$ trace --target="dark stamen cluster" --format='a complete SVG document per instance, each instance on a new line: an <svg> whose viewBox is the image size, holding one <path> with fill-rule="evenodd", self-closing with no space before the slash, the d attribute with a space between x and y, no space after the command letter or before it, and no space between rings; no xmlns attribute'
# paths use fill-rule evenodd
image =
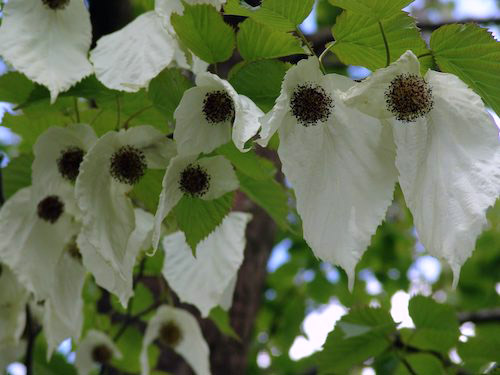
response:
<svg viewBox="0 0 500 375"><path fill-rule="evenodd" d="M199 165L195 164L190 164L180 173L179 187L182 192L193 197L201 197L208 191L210 184L210 177L206 170Z"/></svg>
<svg viewBox="0 0 500 375"><path fill-rule="evenodd" d="M395 115L396 119L406 123L414 121L430 112L433 107L433 103L432 89L428 83L420 76L413 74L402 74L395 77L391 82L385 93L387 109Z"/></svg>
<svg viewBox="0 0 500 375"><path fill-rule="evenodd" d="M332 97L320 86L309 83L305 83L304 85L298 85L295 90L290 101L290 106L292 113L300 124L306 127L328 120L332 112L334 106Z"/></svg>
<svg viewBox="0 0 500 375"><path fill-rule="evenodd" d="M50 8L50 9L57 10L61 10L65 8L69 3L70 0L42 0L43 4Z"/></svg>
<svg viewBox="0 0 500 375"><path fill-rule="evenodd" d="M37 214L39 218L52 224L56 222L64 212L64 204L57 195L50 195L45 198L38 203L37 210Z"/></svg>
<svg viewBox="0 0 500 375"><path fill-rule="evenodd" d="M112 353L111 349L107 346L103 344L101 344L93 348L91 355L93 361L100 364L104 364L108 363L111 359L113 354Z"/></svg>
<svg viewBox="0 0 500 375"><path fill-rule="evenodd" d="M62 149L60 156L57 161L58 170L62 176L64 178L72 182L75 181L79 173L79 168L82 161L85 153L80 147L73 146L63 150Z"/></svg>
<svg viewBox="0 0 500 375"><path fill-rule="evenodd" d="M217 124L229 121L233 122L235 114L234 104L232 99L227 92L223 91L215 91L206 94L203 104L203 112L207 121L211 124Z"/></svg>
<svg viewBox="0 0 500 375"><path fill-rule="evenodd" d="M173 321L169 321L161 326L159 334L159 338L162 343L167 346L174 347L181 341L182 337L182 333L180 329L177 324L176 325Z"/></svg>
<svg viewBox="0 0 500 375"><path fill-rule="evenodd" d="M146 158L143 152L137 148L128 145L122 147L111 156L110 163L110 175L116 180L122 183L132 185L138 182L144 175L147 168Z"/></svg>

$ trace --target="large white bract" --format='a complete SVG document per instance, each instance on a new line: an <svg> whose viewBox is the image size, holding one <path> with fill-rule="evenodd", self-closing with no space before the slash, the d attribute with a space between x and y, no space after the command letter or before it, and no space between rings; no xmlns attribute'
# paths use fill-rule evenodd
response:
<svg viewBox="0 0 500 375"><path fill-rule="evenodd" d="M93 73L93 69L87 57L92 37L90 16L82 0L71 0L63 9L52 9L41 0L16 0L7 2L3 10L3 17L0 29L0 55L17 70L23 73L32 80L47 87L50 91L51 101L55 101L59 93L65 91L85 77Z"/></svg>
<svg viewBox="0 0 500 375"><path fill-rule="evenodd" d="M261 144L265 145L275 132L279 131L280 141L278 152L283 165L283 171L294 189L297 197L297 209L303 221L304 237L318 258L343 266L348 275L351 289L354 281L354 268L369 244L372 236L385 216L385 212L392 201L393 191L397 177L394 162L394 144L386 142L385 131L378 120L346 107L341 100L342 92L353 86L354 82L347 78L337 75L322 75L317 58L312 57L299 63L288 71L283 82L281 93L273 109L262 119Z"/></svg>
<svg viewBox="0 0 500 375"><path fill-rule="evenodd" d="M89 330L84 338L78 346L75 359L75 366L78 372L78 375L89 375L93 370L110 361L114 358L121 359L123 355L114 343L112 339L103 332L95 330Z"/></svg>
<svg viewBox="0 0 500 375"><path fill-rule="evenodd" d="M399 180L406 202L412 213L419 238L428 252L447 261L454 272L454 285L458 283L459 269L474 250L476 239L486 225L486 210L494 204L500 194L500 143L498 139L498 130L485 108L481 98L456 76L429 70L422 78L418 58L409 50L389 67L377 71L369 78L349 90L346 94L346 100L349 105L366 113L383 119L386 128L391 130L384 142L391 143L393 138L397 148L396 163L399 174ZM418 94L406 96L406 87L394 85L405 78L404 84ZM390 99L391 90L399 95L399 100ZM396 119L410 116L412 121L403 121Z"/></svg>

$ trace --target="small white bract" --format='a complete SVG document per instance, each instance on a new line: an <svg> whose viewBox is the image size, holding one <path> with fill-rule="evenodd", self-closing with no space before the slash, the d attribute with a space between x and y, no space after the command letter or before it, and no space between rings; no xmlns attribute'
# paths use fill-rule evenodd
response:
<svg viewBox="0 0 500 375"><path fill-rule="evenodd" d="M197 156L177 156L171 160L170 164L167 169L163 180L159 203L155 218L155 223L153 235L153 248L157 249L159 243L161 232L161 225L163 221L184 195L209 200L216 199L229 192L236 190L239 186L239 182L231 164L228 160L221 156L210 157L197 160Z"/></svg>
<svg viewBox="0 0 500 375"><path fill-rule="evenodd" d="M198 244L196 250L196 258L187 243L183 232L179 231L165 237L162 242L165 253L165 258L162 273L169 285L176 293L182 301L195 305L200 311L203 317L207 316L212 308L219 305L227 311L231 306L237 273L243 261L246 241L245 236L245 229L252 216L246 213L238 212L232 212L226 216L220 226L205 239Z"/></svg>
<svg viewBox="0 0 500 375"><path fill-rule="evenodd" d="M458 281L461 266L473 252L476 240L486 223L486 211L500 195L500 146L498 131L492 118L488 114L480 97L455 75L429 70L422 78L418 58L408 50L400 59L385 69L381 69L346 93L346 103L370 115L380 117L392 132L384 142L389 143L395 142L397 150L396 165L399 172L399 180L406 202L412 213L419 238L428 252L447 261L453 270L455 287Z"/></svg>
<svg viewBox="0 0 500 375"><path fill-rule="evenodd" d="M0 28L0 56L17 70L23 73L32 80L47 87L50 91L51 101L55 101L59 93L65 91L85 77L93 73L93 68L87 58L92 36L90 18L89 14L82 0L55 1L39 0L17 0L7 2L3 10L3 19Z"/></svg>
<svg viewBox="0 0 500 375"><path fill-rule="evenodd" d="M342 266L348 275L350 289L353 285L355 266L368 245L392 200L393 191L397 176L394 166L394 152L392 143L385 143L384 129L378 120L346 107L341 98L341 93L355 84L350 79L335 74L323 75L316 57L301 61L288 71L283 82L281 92L273 109L261 120L262 126L260 143L265 146L275 132L279 130L280 142L278 153L283 165L282 169L295 191L297 200L297 210L303 221L304 238L311 247L315 255L324 260Z"/></svg>
<svg viewBox="0 0 500 375"><path fill-rule="evenodd" d="M122 354L111 339L107 335L102 332L94 330L89 330L84 339L79 344L76 352L75 365L79 375L88 375L95 369L102 365L109 363L113 358L122 359Z"/></svg>
<svg viewBox="0 0 500 375"><path fill-rule="evenodd" d="M245 143L249 140L258 132L260 125L258 120L264 113L248 98L243 95L239 95L227 81L221 79L216 75L207 72L196 76L196 86L186 91L174 114L176 125L174 133L174 138L178 145L178 150L181 155L205 153L209 153L219 146L227 143L232 139L237 148L241 151L245 151Z"/></svg>
<svg viewBox="0 0 500 375"><path fill-rule="evenodd" d="M125 307L131 293L129 289L132 269L135 259L141 248L150 246L139 239L147 239L148 224L136 226L136 219L132 202L127 195L145 174L148 168L165 168L171 158L175 153L175 145L161 132L150 126L140 126L117 132L110 132L103 136L89 151L81 165L81 171L76 181L76 195L83 217L83 227L77 240L83 259L83 264L96 278L97 283L119 297L121 302Z"/></svg>
<svg viewBox="0 0 500 375"><path fill-rule="evenodd" d="M148 356L148 348L157 338L165 346L169 347L184 358L197 375L210 375L209 348L203 336L197 321L192 315L184 310L164 305L158 308L155 314L150 320L146 329L143 341L140 358L141 364L141 375L150 375L150 366Z"/></svg>

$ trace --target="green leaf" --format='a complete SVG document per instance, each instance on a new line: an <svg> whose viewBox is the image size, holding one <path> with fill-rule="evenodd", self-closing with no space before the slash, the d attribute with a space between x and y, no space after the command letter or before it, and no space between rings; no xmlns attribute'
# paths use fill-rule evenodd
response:
<svg viewBox="0 0 500 375"><path fill-rule="evenodd" d="M256 180L237 170L236 173L240 182L240 190L246 194L249 198L265 210L273 219L280 228L284 230L288 230L289 226L287 217L289 212L288 197L283 187L277 181L272 178L261 180Z"/></svg>
<svg viewBox="0 0 500 375"><path fill-rule="evenodd" d="M217 327L223 334L236 340L241 341L240 337L237 334L232 327L230 323L230 318L228 312L222 309L221 307L217 306L210 311L209 318L214 322Z"/></svg>
<svg viewBox="0 0 500 375"><path fill-rule="evenodd" d="M36 336L33 359L33 374L40 375L76 375L76 370L74 366L68 363L64 356L57 352L54 353L49 361L47 361L47 346L43 334Z"/></svg>
<svg viewBox="0 0 500 375"><path fill-rule="evenodd" d="M195 54L203 60L212 64L228 60L231 56L235 45L235 37L232 27L225 23L222 16L213 6L204 4L192 6L184 3L184 15L172 14L171 18L171 22L178 36L185 45Z"/></svg>
<svg viewBox="0 0 500 375"><path fill-rule="evenodd" d="M500 113L500 43L494 39L491 33L475 24L470 23L465 25L455 24L443 26L432 33L430 41L430 46L436 61L441 71L454 74L476 91L495 112Z"/></svg>
<svg viewBox="0 0 500 375"><path fill-rule="evenodd" d="M7 166L7 167L2 170L2 175L4 194L6 200L20 189L31 185L31 166L34 159L33 154L23 154L11 160Z"/></svg>
<svg viewBox="0 0 500 375"><path fill-rule="evenodd" d="M38 137L41 134L51 126L62 126L70 123L71 119L57 112L42 113L44 112L31 115L12 115L7 112L4 116L2 125L8 127L22 138L21 142L18 147L21 152L26 153L31 152L32 148Z"/></svg>
<svg viewBox="0 0 500 375"><path fill-rule="evenodd" d="M199 198L184 196L176 206L174 211L179 229L184 232L188 244L195 253L198 243L205 238L219 226L226 215L230 212L233 203L234 193L230 192L217 199L207 201Z"/></svg>
<svg viewBox="0 0 500 375"><path fill-rule="evenodd" d="M257 23L250 18L241 23L237 38L238 48L242 57L246 60L251 61L269 58L274 58L297 54L306 54L301 44L300 40L291 34L274 30L262 24Z"/></svg>
<svg viewBox="0 0 500 375"><path fill-rule="evenodd" d="M16 72L10 72L1 76L0 77L0 101L8 102L18 104L24 102L29 96L34 87L34 85L27 77L20 73Z"/></svg>
<svg viewBox="0 0 500 375"><path fill-rule="evenodd" d="M416 328L413 334L409 336L406 342L409 345L422 349L446 352L457 343L459 335L459 325L454 310L451 306L438 303L431 298L422 296L414 296L409 303L409 313L412 318Z"/></svg>
<svg viewBox="0 0 500 375"><path fill-rule="evenodd" d="M314 4L314 0L264 0L261 6L256 10L251 10L240 5L239 0L229 0L224 8L226 14L230 14L250 17L256 21L264 24L274 29L281 31L290 31L295 30L298 25L311 13Z"/></svg>
<svg viewBox="0 0 500 375"><path fill-rule="evenodd" d="M400 12L402 9L415 0L358 0L354 1L350 0L328 0L332 5L360 14L360 15L372 17L379 20L389 17Z"/></svg>
<svg viewBox="0 0 500 375"><path fill-rule="evenodd" d="M386 66L386 49L377 19L367 16L362 16L354 12L344 11L337 19L336 25L331 29L336 41L332 49L339 59L346 65L361 65L371 70L375 70ZM421 37L415 23L414 19L404 12L401 11L381 22L388 41L391 62L395 61L407 50L412 50L417 56L428 52L424 41ZM429 65L432 58L420 60L424 68Z"/></svg>
<svg viewBox="0 0 500 375"><path fill-rule="evenodd" d="M139 358L140 358L141 348L141 344L143 337L143 333L140 332L137 327L130 325L116 343L122 355L121 359L114 358L111 363L115 367L129 373L140 373L141 369ZM159 356L159 351L158 347L151 345L148 351L149 363L156 363L157 359ZM122 326L117 324L116 328L118 329Z"/></svg>
<svg viewBox="0 0 500 375"><path fill-rule="evenodd" d="M469 370L479 373L485 366L491 362L495 362L500 363L500 351L497 349L500 348L500 324L483 324L479 327L476 327L476 336L468 338L467 342L459 342L457 348L458 354L465 363L465 367Z"/></svg>
<svg viewBox="0 0 500 375"><path fill-rule="evenodd" d="M416 374L435 375L445 375L446 372L440 360L435 356L430 354L424 353L409 354L405 358L408 364L411 368ZM405 365L401 363L395 375L412 375L408 370Z"/></svg>
<svg viewBox="0 0 500 375"><path fill-rule="evenodd" d="M391 345L386 336L395 331L395 324L388 312L380 308L371 308L367 307L352 310L337 323L334 331L329 334L319 358L320 374L335 373L345 373L356 364L360 364L370 357L377 356L383 352Z"/></svg>
<svg viewBox="0 0 500 375"><path fill-rule="evenodd" d="M149 85L148 94L155 107L171 121L173 121L173 115L175 110L179 104L185 91L193 86L190 80L183 75L180 69L164 69L160 74L151 81Z"/></svg>
<svg viewBox="0 0 500 375"><path fill-rule="evenodd" d="M131 193L132 198L141 201L145 209L152 213L155 213L157 209L159 201L159 197L162 190L162 183L165 172L165 170L149 169L136 185L134 187Z"/></svg>
<svg viewBox="0 0 500 375"><path fill-rule="evenodd" d="M253 150L243 153L238 150L232 142L230 142L218 148L215 152L218 154L223 156L230 161L237 170L254 179L259 180L263 180L273 178L276 172L274 165L270 161L255 154Z"/></svg>
<svg viewBox="0 0 500 375"><path fill-rule="evenodd" d="M274 105L276 99L280 94L282 82L288 68L288 64L275 60L263 60L255 62L240 65L237 70L232 73L229 80L232 85L237 92L250 98L265 112L270 111Z"/></svg>

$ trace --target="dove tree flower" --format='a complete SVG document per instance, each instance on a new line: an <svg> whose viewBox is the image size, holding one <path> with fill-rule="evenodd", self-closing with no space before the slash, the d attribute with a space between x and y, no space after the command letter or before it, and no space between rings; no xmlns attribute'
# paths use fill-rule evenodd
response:
<svg viewBox="0 0 500 375"><path fill-rule="evenodd" d="M3 19L0 28L0 56L17 70L23 73L32 80L47 87L50 91L51 101L54 102L59 94L93 72L93 68L87 58L92 36L90 18L89 14L82 0L15 0L6 3L3 10Z"/></svg>
<svg viewBox="0 0 500 375"><path fill-rule="evenodd" d="M196 76L196 87L186 90L174 114L176 125L174 132L174 139L177 143L179 154L183 155L190 154L209 153L219 146L232 140L240 151L246 151L245 143L257 134L260 126L259 119L264 113L246 96L238 94L228 82L209 72L205 72Z"/></svg>
<svg viewBox="0 0 500 375"><path fill-rule="evenodd" d="M211 200L216 199L229 192L236 190L240 184L230 162L222 156L217 156L198 159L194 155L186 156L179 156L172 159L166 171L162 184L162 190L158 207L155 218L155 222L153 234L153 248L157 249L159 243L161 232L161 224L170 212L184 196L199 198L205 200Z"/></svg>
<svg viewBox="0 0 500 375"><path fill-rule="evenodd" d="M500 146L498 131L492 118L488 114L480 97L455 75L428 70L424 77L420 73L419 59L410 51L406 51L397 61L386 68L374 72L372 76L351 88L345 95L347 104L368 114L380 118L392 132L397 151L396 164L399 174L399 180L406 202L412 213L419 238L428 252L447 261L454 273L454 285L457 284L461 266L473 252L476 240L486 223L486 210L495 203L500 194ZM387 144L393 141L387 138Z"/></svg>
<svg viewBox="0 0 500 375"><path fill-rule="evenodd" d="M162 273L169 285L176 293L182 301L195 305L206 318L212 308L220 304L226 311L231 307L237 273L243 261L245 245L245 231L247 224L251 219L251 214L239 212L232 212L227 215L219 227L197 245L195 258L191 249L187 243L183 232L179 231L165 237L162 242L165 253L165 258Z"/></svg>
<svg viewBox="0 0 500 375"><path fill-rule="evenodd" d="M190 69L196 72L206 70L207 64L202 64L198 58L181 48L170 22L170 17L173 12L182 14L183 8L181 0L156 0L154 10L142 14L123 28L111 34L102 37L98 40L97 45L91 52L90 60L93 64L97 78L106 86L113 89L130 92L135 92L147 86L151 80L169 65L176 64L182 68ZM189 4L206 3L220 7L221 0L189 0ZM186 52L190 54L189 59L194 61L189 64Z"/></svg>
<svg viewBox="0 0 500 375"><path fill-rule="evenodd" d="M304 237L316 256L324 260L340 265L348 274L351 288L354 281L354 268L367 246L390 205L397 176L394 166L394 152L392 143L386 143L385 130L377 120L345 106L341 94L355 84L350 79L334 74L322 75L317 57L309 57L290 69L285 76L280 94L273 109L261 120L262 126L260 144L265 145L277 130L280 137L278 152L283 165L282 169L296 193L297 209L303 221Z"/></svg>
<svg viewBox="0 0 500 375"><path fill-rule="evenodd" d="M209 348L203 336L197 321L191 314L184 310L164 305L157 309L156 313L150 320L146 329L143 340L140 358L141 366L141 375L150 375L150 366L148 356L148 348L157 338L162 345L170 348L183 357L192 368L197 375L210 375Z"/></svg>
<svg viewBox="0 0 500 375"><path fill-rule="evenodd" d="M83 340L79 344L76 352L75 365L79 375L89 375L92 371L100 366L108 364L113 358L122 359L122 354L111 339L105 333L95 330L89 330Z"/></svg>
<svg viewBox="0 0 500 375"><path fill-rule="evenodd" d="M81 165L81 171L76 181L75 193L82 213L83 226L77 241L85 267L94 275L98 284L116 294L125 306L130 295L127 291L133 265L140 249L147 245L139 237L148 238L142 233L133 232L137 227L141 229L143 224L137 226L132 201L127 195L145 174L148 168L165 168L175 152L175 144L158 130L150 126L140 126L117 132L110 132L101 137L89 151ZM113 274L108 273L111 269Z"/></svg>

